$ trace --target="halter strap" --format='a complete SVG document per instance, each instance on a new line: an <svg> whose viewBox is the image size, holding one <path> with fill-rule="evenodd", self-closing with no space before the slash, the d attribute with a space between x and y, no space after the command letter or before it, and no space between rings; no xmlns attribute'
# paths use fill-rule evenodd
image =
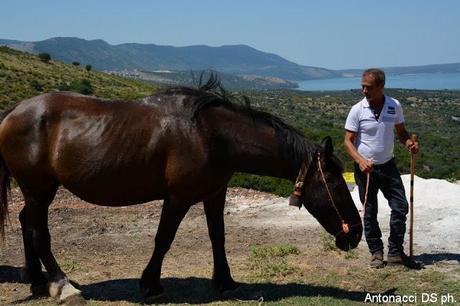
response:
<svg viewBox="0 0 460 306"><path fill-rule="evenodd" d="M342 231L341 231L334 236L336 236L343 232L348 235L350 228L350 227L344 220L339 211L334 201L331 193L326 180L324 173L322 169L320 154L319 152L317 153L318 169L319 171L326 189L332 205L340 219L342 223Z"/></svg>
<svg viewBox="0 0 460 306"><path fill-rule="evenodd" d="M320 152L317 153L318 169L322 178L322 180L327 191L330 200L332 205L340 219L342 224L342 229L338 233L334 235L336 237L342 233L348 234L351 226L352 227L360 225L362 223L350 225L345 222L338 209L334 201L326 180L321 164ZM304 184L303 179L306 173L310 167L307 167L305 160L302 165L295 183L294 188L293 194L296 198L301 196L301 190ZM296 206L300 207L301 206L295 205Z"/></svg>

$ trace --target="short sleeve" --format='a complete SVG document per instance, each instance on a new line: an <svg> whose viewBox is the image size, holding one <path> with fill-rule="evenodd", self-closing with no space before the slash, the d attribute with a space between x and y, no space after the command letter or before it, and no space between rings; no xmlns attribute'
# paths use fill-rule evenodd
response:
<svg viewBox="0 0 460 306"><path fill-rule="evenodd" d="M398 100L396 104L396 117L395 124L400 124L404 122L404 119L403 110L401 105Z"/></svg>
<svg viewBox="0 0 460 306"><path fill-rule="evenodd" d="M345 129L352 132L358 132L359 128L359 108L355 106L353 107L352 107L347 117L345 125Z"/></svg>

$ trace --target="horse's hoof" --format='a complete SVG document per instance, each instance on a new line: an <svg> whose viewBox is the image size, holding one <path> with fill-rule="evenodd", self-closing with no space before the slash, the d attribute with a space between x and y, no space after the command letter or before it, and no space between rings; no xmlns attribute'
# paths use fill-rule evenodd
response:
<svg viewBox="0 0 460 306"><path fill-rule="evenodd" d="M221 291L220 294L223 299L233 299L239 296L240 294L240 288L238 284L236 287L232 287L231 289L226 289Z"/></svg>
<svg viewBox="0 0 460 306"><path fill-rule="evenodd" d="M146 304L157 303L161 301L166 295L163 288L161 286L155 289L147 288L141 288L141 292L144 297L144 301Z"/></svg>
<svg viewBox="0 0 460 306"><path fill-rule="evenodd" d="M234 293L239 287L239 283L236 282L232 280L222 283L219 284L215 283L213 285L214 289L218 291L221 295L230 295Z"/></svg>
<svg viewBox="0 0 460 306"><path fill-rule="evenodd" d="M60 302L61 305L71 306L75 306L86 305L86 301L80 294L77 294L66 297L63 301L62 299Z"/></svg>
<svg viewBox="0 0 460 306"><path fill-rule="evenodd" d="M34 284L30 286L30 289L32 296L37 297L48 296L48 285L47 283L43 283L41 284Z"/></svg>

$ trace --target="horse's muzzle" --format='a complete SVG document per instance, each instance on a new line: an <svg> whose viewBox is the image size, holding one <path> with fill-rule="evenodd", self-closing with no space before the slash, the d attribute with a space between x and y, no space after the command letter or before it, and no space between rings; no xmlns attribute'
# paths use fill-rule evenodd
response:
<svg viewBox="0 0 460 306"><path fill-rule="evenodd" d="M348 250L356 248L361 240L362 234L363 229L361 224L359 224L351 226L348 233L343 232L343 231L339 233L336 237L336 246L340 249L344 251L348 251Z"/></svg>

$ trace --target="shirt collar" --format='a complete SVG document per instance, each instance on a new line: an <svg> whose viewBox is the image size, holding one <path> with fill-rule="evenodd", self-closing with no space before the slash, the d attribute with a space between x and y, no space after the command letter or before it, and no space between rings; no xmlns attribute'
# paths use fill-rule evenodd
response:
<svg viewBox="0 0 460 306"><path fill-rule="evenodd" d="M368 101L367 98L364 97L362 100L362 103L363 107L369 108L370 106ZM384 105L383 105L385 108L385 103L387 99L385 94L384 96Z"/></svg>

